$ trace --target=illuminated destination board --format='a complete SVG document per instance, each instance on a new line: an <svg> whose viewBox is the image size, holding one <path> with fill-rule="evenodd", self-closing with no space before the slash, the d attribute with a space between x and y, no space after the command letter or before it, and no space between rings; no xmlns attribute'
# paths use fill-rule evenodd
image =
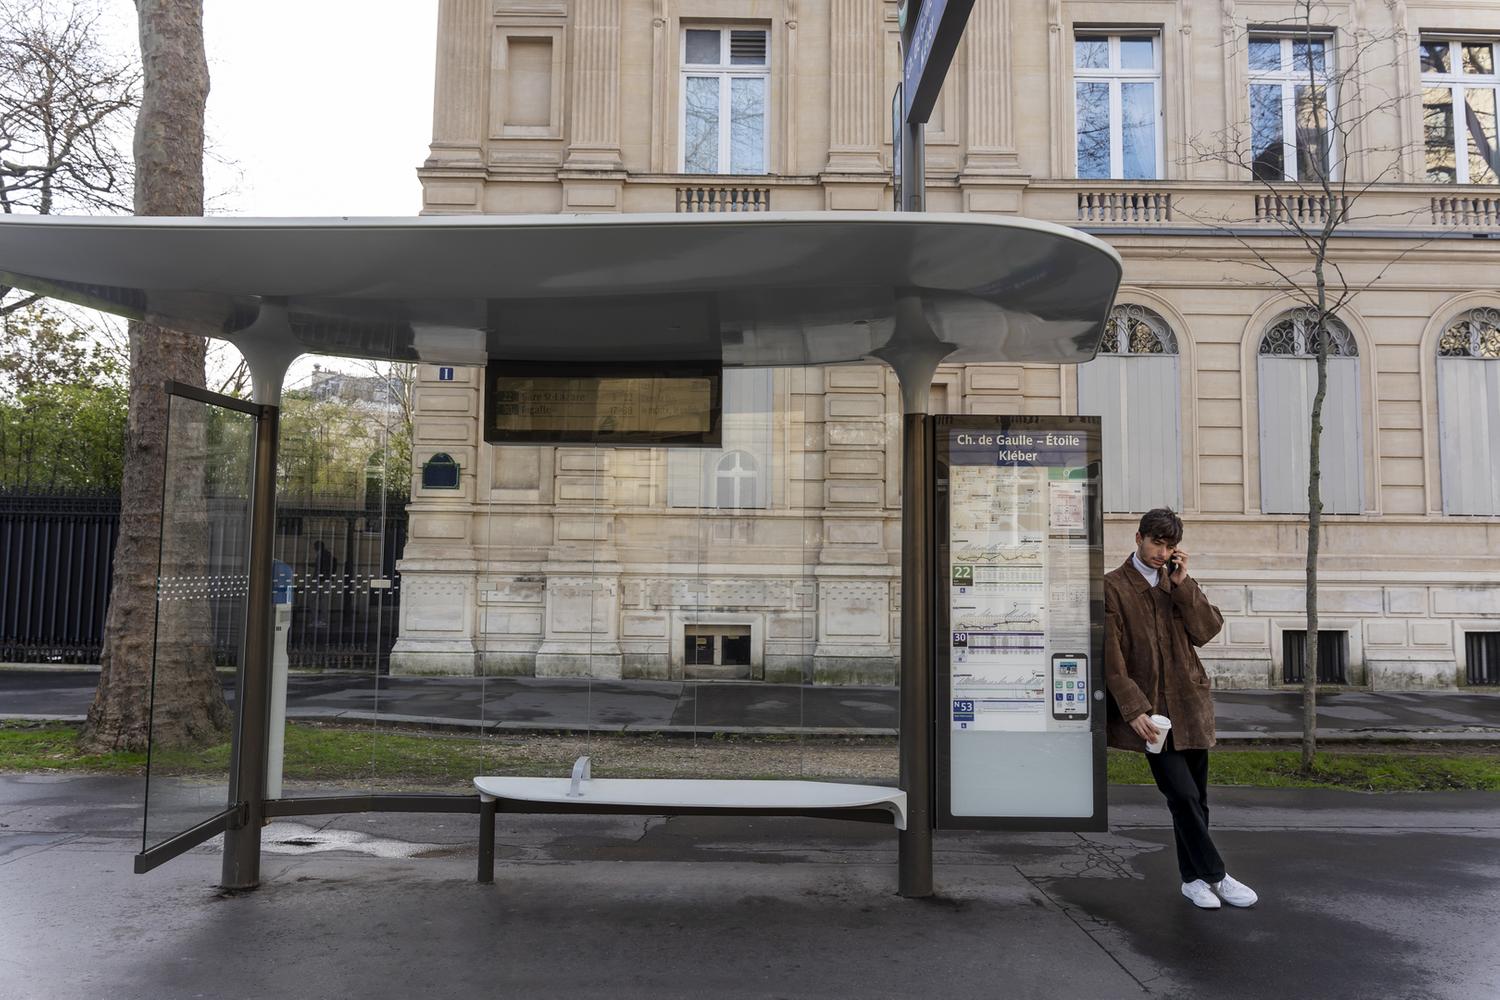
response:
<svg viewBox="0 0 1500 1000"><path fill-rule="evenodd" d="M523 363L493 360L487 365L484 392L484 439L489 443L641 445L716 447L721 443L722 368L716 363L690 363L662 365Z"/></svg>

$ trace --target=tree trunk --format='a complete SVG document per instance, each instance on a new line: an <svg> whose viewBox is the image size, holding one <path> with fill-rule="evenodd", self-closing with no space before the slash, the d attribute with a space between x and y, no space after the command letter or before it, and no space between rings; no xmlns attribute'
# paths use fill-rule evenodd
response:
<svg viewBox="0 0 1500 1000"><path fill-rule="evenodd" d="M1317 563L1320 550L1321 520L1321 450L1322 412L1327 390L1328 337L1326 333L1326 288L1321 255L1315 266L1318 308L1316 327L1314 331L1317 384L1311 412L1308 491L1308 531L1305 576L1306 622L1303 689L1303 730L1299 771L1305 776L1313 772L1316 749L1316 694L1319 640Z"/></svg>
<svg viewBox="0 0 1500 1000"><path fill-rule="evenodd" d="M172 526L164 541L162 511L168 406L162 383L169 379L203 387L205 347L203 340L134 321L129 326L131 378L121 499L121 517L98 688L81 741L89 749L143 749L154 733L156 746L193 745L216 741L227 731L229 716L214 669L205 598L161 603L158 623L157 579L159 558L181 575L193 558L201 568L207 550L193 520ZM135 132L136 215L195 216L203 214L204 115L209 83L203 40L201 0L136 0L144 75L142 101ZM201 426L184 425L184 454L174 455L172 488L177 498L202 498ZM150 697L153 662L156 676L154 718Z"/></svg>

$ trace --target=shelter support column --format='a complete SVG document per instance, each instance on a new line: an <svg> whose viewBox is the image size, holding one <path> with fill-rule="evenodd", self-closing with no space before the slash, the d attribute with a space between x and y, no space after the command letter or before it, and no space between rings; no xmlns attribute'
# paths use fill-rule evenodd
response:
<svg viewBox="0 0 1500 1000"><path fill-rule="evenodd" d="M933 671L934 529L931 499L933 484L929 406L931 382L938 366L956 347L939 339L925 317L919 292L899 295L895 334L890 343L875 353L894 368L900 381L903 405L902 542L899 786L908 794L908 822L898 841L898 879L901 896L924 897L933 894L932 856L934 749Z"/></svg>
<svg viewBox="0 0 1500 1000"><path fill-rule="evenodd" d="M237 686L230 768L230 803L239 807L226 832L220 885L227 889L248 889L258 886L262 826L265 820L268 777L273 777L279 791L286 678L280 678L280 698L273 695L272 645L277 452L279 440L279 405L285 373L296 352L286 348L266 348L266 343L289 342L285 308L264 304L255 322L240 335L236 344L249 365L255 402L262 405L257 417L253 459L248 586L244 650Z"/></svg>

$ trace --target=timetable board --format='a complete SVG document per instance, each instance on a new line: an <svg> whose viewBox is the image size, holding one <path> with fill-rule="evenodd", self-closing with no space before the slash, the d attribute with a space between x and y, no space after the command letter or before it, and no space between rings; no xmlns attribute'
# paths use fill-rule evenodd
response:
<svg viewBox="0 0 1500 1000"><path fill-rule="evenodd" d="M941 826L964 828L1004 826L1056 829L1096 829L1103 816L1102 572L1099 421L1092 417L953 417L934 417L935 513L941 578L937 590L938 815Z"/></svg>

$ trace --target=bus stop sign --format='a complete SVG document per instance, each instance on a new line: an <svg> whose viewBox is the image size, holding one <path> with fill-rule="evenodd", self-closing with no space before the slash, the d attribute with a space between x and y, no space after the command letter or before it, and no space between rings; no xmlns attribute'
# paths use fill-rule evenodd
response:
<svg viewBox="0 0 1500 1000"><path fill-rule="evenodd" d="M905 97L905 121L912 124L924 124L929 120L942 85L964 31L974 0L907 0L907 7L917 6L916 22L911 30L903 61L903 93Z"/></svg>

